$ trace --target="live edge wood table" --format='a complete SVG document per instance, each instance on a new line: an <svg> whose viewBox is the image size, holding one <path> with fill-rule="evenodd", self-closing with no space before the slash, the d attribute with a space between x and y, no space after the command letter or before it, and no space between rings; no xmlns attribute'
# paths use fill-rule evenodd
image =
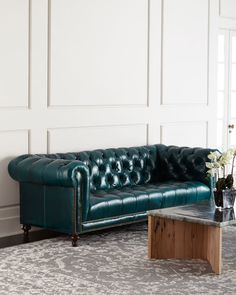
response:
<svg viewBox="0 0 236 295"><path fill-rule="evenodd" d="M215 210L215 208L207 202L200 202L195 204L148 211L148 254L149 258L160 259L168 259L172 258L177 259L200 259L207 260L216 274L220 274L222 265L222 227L236 223L234 209L226 209L221 211Z"/></svg>

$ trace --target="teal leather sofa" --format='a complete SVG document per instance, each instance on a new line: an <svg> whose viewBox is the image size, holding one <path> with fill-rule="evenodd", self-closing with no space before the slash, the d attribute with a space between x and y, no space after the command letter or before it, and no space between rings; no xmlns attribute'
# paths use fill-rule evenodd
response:
<svg viewBox="0 0 236 295"><path fill-rule="evenodd" d="M209 199L211 195L210 183L206 178L206 169L205 165L210 149L169 146L159 144L146 146L88 151L75 153L70 153L22 155L12 160L9 164L9 175L20 183L20 219L25 235L28 235L28 231L32 225L72 235L72 243L75 247L78 238L78 234L86 232L139 221L146 220L147 216L146 211L153 209L180 205Z"/></svg>

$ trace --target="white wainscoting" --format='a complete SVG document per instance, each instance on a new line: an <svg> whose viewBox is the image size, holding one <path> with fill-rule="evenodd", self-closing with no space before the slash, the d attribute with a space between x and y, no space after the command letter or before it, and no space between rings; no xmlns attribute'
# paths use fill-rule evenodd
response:
<svg viewBox="0 0 236 295"><path fill-rule="evenodd" d="M208 126L207 122L195 122L189 121L191 122L180 122L164 123L161 127L161 142L166 144L169 145L174 145L181 146L179 145L194 147L207 147L208 145L207 140Z"/></svg>
<svg viewBox="0 0 236 295"><path fill-rule="evenodd" d="M19 206L14 206L10 207L6 207L0 208L0 237L17 234L21 232L21 228L19 225L20 220L19 219L19 214L20 216L19 210Z"/></svg>
<svg viewBox="0 0 236 295"><path fill-rule="evenodd" d="M110 147L122 147L137 146L147 144L147 125L140 125L98 126L91 126L76 128L68 128L48 129L48 153L75 151L80 151L88 149L88 150L101 148L102 149Z"/></svg>
<svg viewBox="0 0 236 295"><path fill-rule="evenodd" d="M14 131L0 131L0 189L0 207L5 206L14 205L19 203L19 197L18 184L10 178L7 172L7 168L9 160L20 154L28 153L29 149L28 148L29 144L28 139L29 135L27 130Z"/></svg>
<svg viewBox="0 0 236 295"><path fill-rule="evenodd" d="M0 236L15 234L20 231L19 218L19 199L18 184L9 177L7 171L7 163L12 157L26 153L65 152L104 148L162 143L167 144L213 146L215 142L215 128L216 116L214 112L216 104L214 86L216 71L214 64L216 56L217 32L216 17L219 13L219 2L214 0L57 0L0 0L0 34L1 38L0 57L0 185Z"/></svg>
<svg viewBox="0 0 236 295"><path fill-rule="evenodd" d="M21 107L28 107L29 67L29 13L29 1L25 0L21 1L17 0L0 0L0 34L1 38L0 55L0 107L14 107L12 108Z"/></svg>
<svg viewBox="0 0 236 295"><path fill-rule="evenodd" d="M163 23L162 27L163 41L162 57L163 55L162 68L162 104L207 104L208 100L208 60L209 8L210 1L204 0L180 0L176 1L166 0L163 3Z"/></svg>
<svg viewBox="0 0 236 295"><path fill-rule="evenodd" d="M49 106L84 105L146 105L148 92L147 86L148 56L148 25L149 1L144 0L50 0L50 10L49 53Z"/></svg>
<svg viewBox="0 0 236 295"><path fill-rule="evenodd" d="M236 1L234 0L220 0L220 7L219 12L220 10L220 15L221 17L230 18L236 19Z"/></svg>

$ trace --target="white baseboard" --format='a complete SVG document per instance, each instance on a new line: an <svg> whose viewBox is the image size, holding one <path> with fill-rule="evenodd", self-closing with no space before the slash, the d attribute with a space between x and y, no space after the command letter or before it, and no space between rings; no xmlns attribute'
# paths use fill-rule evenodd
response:
<svg viewBox="0 0 236 295"><path fill-rule="evenodd" d="M20 220L19 215L19 206L10 206L12 207L8 207L0 208L0 237L4 237L13 235L18 234L21 232Z"/></svg>
<svg viewBox="0 0 236 295"><path fill-rule="evenodd" d="M12 206L0 208L0 237L5 237L23 233L22 232L20 221L19 206L20 205L15 205L17 206ZM39 228L32 227L32 231L39 230Z"/></svg>

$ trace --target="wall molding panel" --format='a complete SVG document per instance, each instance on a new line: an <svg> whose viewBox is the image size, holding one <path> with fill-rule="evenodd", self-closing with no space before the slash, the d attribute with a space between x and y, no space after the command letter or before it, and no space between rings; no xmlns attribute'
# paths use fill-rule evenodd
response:
<svg viewBox="0 0 236 295"><path fill-rule="evenodd" d="M179 0L174 2L170 0L162 0L162 52L161 75L161 105L192 104L208 105L208 91L209 85L208 81L209 73L209 42L210 0ZM172 85L171 89L168 85Z"/></svg>
<svg viewBox="0 0 236 295"><path fill-rule="evenodd" d="M48 0L48 107L65 107L69 106L84 107L148 106L149 98L149 32L150 0L102 0L98 2L93 0L89 2L84 0ZM80 18L80 26L73 26L76 18ZM87 28L88 32L84 34L83 26ZM70 15L70 18L65 18L65 15Z"/></svg>
<svg viewBox="0 0 236 295"><path fill-rule="evenodd" d="M7 130L5 131L0 131L0 140L1 144L0 149L0 188L1 186L0 195L0 208L3 206L8 206L15 205L19 202L19 198L18 187L17 183L11 179L7 172L7 168L9 160L15 156L29 152L29 130Z"/></svg>
<svg viewBox="0 0 236 295"><path fill-rule="evenodd" d="M219 0L219 16L225 18L233 19L236 20L236 1L234 0Z"/></svg>
<svg viewBox="0 0 236 295"><path fill-rule="evenodd" d="M20 154L29 153L64 152L127 146L134 146L161 143L168 144L213 146L215 139L214 133L216 119L214 115L215 101L214 84L216 70L214 66L217 26L215 22L219 12L219 2L213 0L47 0L0 0L0 12L2 44L0 51L0 176L0 236L7 236L21 232L19 221L19 185L8 176L7 166L10 159Z"/></svg>
<svg viewBox="0 0 236 295"><path fill-rule="evenodd" d="M198 122L191 121L187 122L170 122L162 123L160 126L160 142L169 145L175 145L180 146L178 145L197 147L197 146L202 147L207 147L208 145L208 122Z"/></svg>
<svg viewBox="0 0 236 295"><path fill-rule="evenodd" d="M48 145L47 151L50 153L72 151L80 151L88 149L88 150L104 148L127 146L133 146L144 145L148 143L148 124L130 124L128 125L117 125L95 126L86 126L66 128L62 128L48 129L47 133L48 135ZM99 137L99 141L95 140ZM114 138L114 134L116 135ZM78 138L78 140L74 139Z"/></svg>
<svg viewBox="0 0 236 295"><path fill-rule="evenodd" d="M4 110L13 109L24 109L29 107L29 99L30 101L29 93L30 61L29 56L30 52L29 48L30 44L30 0L19 1L17 0L2 0L0 3L1 24L0 29L1 42L0 53L0 109Z"/></svg>

